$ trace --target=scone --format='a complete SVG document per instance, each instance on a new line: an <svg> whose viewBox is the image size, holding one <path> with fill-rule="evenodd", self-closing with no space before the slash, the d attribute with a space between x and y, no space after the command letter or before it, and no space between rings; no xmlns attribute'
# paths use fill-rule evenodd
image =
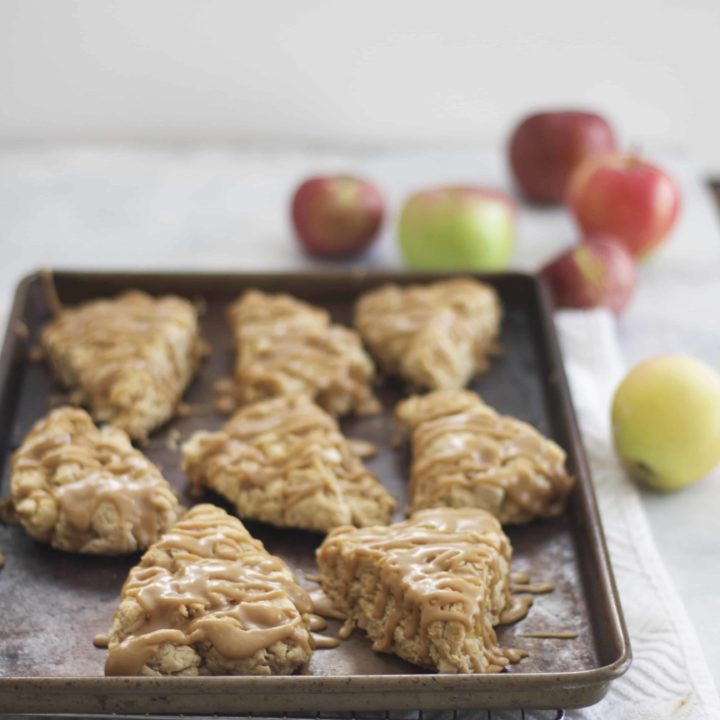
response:
<svg viewBox="0 0 720 720"><path fill-rule="evenodd" d="M157 467L132 445L126 433L114 427L97 428L88 414L80 408L62 407L51 411L48 416L35 424L12 459L11 496L18 519L33 538L65 551L106 555L127 554L146 548L176 521L181 509L171 488Z"/></svg>
<svg viewBox="0 0 720 720"><path fill-rule="evenodd" d="M330 322L330 316L326 311L284 294L274 295L256 291L249 291L229 307L228 315L233 331L237 355L235 367L238 401L243 404L278 396L305 394L312 398L328 412L336 416L350 413L369 414L379 411L379 406L371 388L374 377L374 366L355 331Z"/></svg>
<svg viewBox="0 0 720 720"><path fill-rule="evenodd" d="M362 526L389 523L396 503L373 474L369 472L341 433L335 420L307 397L291 396L266 400L240 409L219 432L197 432L183 446L183 468L195 490L207 487L219 493L235 504L239 516L267 522L278 526L293 527L323 532L339 525L350 524Z"/></svg>
<svg viewBox="0 0 720 720"><path fill-rule="evenodd" d="M495 350L501 319L501 307L496 291L488 285L471 279L453 279L424 285L397 286L387 285L366 293L357 302L355 316L356 325L364 342L385 372L402 378L419 390L462 389L473 376L487 368L489 355Z"/></svg>
<svg viewBox="0 0 720 720"><path fill-rule="evenodd" d="M433 509L416 513L409 520L388 526L359 529L344 527L331 531L316 553L322 589L337 608L368 634L376 651L393 653L416 665L446 673L496 672L523 656L521 651L500 649L493 626L503 621L503 614L513 603L509 590L509 569L512 551L510 543L496 519L484 511L476 509Z"/></svg>
<svg viewBox="0 0 720 720"><path fill-rule="evenodd" d="M559 446L526 423L509 416L501 416L471 391L436 391L423 396L413 396L399 403L396 409L396 420L410 433L412 450L409 492L412 511L435 507L478 507L489 511L503 523L525 523L535 518L555 516L563 511L574 481L565 469L565 453Z"/></svg>
<svg viewBox="0 0 720 720"><path fill-rule="evenodd" d="M114 615L108 643L109 652L105 668L106 675L256 675L290 674L306 663L311 654L311 638L309 630L310 600L283 561L269 554L260 542L251 536L240 521L214 506L205 504L193 507L182 520L149 549L130 573L122 589L120 603Z"/></svg>
<svg viewBox="0 0 720 720"><path fill-rule="evenodd" d="M191 302L175 296L153 297L139 291L129 291L113 299L90 301L76 307L65 309L43 329L41 336L42 348L59 380L68 387L78 391L79 401L88 406L96 422L111 424L125 431L134 439L144 440L149 433L172 417L184 391L195 371L200 350L197 313Z"/></svg>

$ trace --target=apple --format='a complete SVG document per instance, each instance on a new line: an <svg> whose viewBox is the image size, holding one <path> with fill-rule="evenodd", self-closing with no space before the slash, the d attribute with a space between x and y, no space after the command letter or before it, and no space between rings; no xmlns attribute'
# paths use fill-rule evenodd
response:
<svg viewBox="0 0 720 720"><path fill-rule="evenodd" d="M612 425L615 448L623 463L634 478L647 485L660 490L673 490L697 481L709 473L720 461L720 374L709 366L691 357L679 355L661 355L641 363L629 372L616 391L612 406Z"/></svg>
<svg viewBox="0 0 720 720"><path fill-rule="evenodd" d="M616 149L615 136L609 123L600 115L583 111L552 111L533 114L523 119L514 129L509 142L509 161L516 182L528 200L539 203L560 203L564 200L567 183L573 172L584 159L593 154L611 152Z"/></svg>
<svg viewBox="0 0 720 720"><path fill-rule="evenodd" d="M383 220L385 206L383 197L375 186L365 180L349 176L331 176L327 177L314 177L306 180L297 188L292 199L291 216L298 238L307 252L316 256L328 258L346 258L358 255L368 248L377 235Z"/></svg>
<svg viewBox="0 0 720 720"><path fill-rule="evenodd" d="M397 229L399 245L407 265L413 269L432 270L472 269L491 271L505 268L512 253L515 234L515 206L508 196L499 191L469 186L449 186L420 191L408 198L401 211Z"/></svg>
<svg viewBox="0 0 720 720"><path fill-rule="evenodd" d="M619 314L624 308L633 294L636 282L636 274L635 263L632 256L621 242L610 236L599 235L586 238L577 245L568 249L551 260L541 269L539 274L548 284L557 307L582 308L605 306Z"/></svg>
<svg viewBox="0 0 720 720"><path fill-rule="evenodd" d="M641 258L658 246L666 239L676 220L680 206L680 192L673 178L661 169L632 154L606 154L588 158L580 165L571 178L568 190L568 203L581 229L587 234L608 233L622 240L635 257Z"/></svg>

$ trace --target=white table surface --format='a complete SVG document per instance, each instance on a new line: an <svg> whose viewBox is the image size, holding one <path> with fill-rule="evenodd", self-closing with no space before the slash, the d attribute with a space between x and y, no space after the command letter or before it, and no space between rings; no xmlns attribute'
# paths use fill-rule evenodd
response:
<svg viewBox="0 0 720 720"><path fill-rule="evenodd" d="M158 149L45 147L0 150L0 318L6 314L16 282L36 267L215 270L296 269L312 266L294 244L287 220L287 201L296 183L309 174L346 171L371 177L383 187L391 207L396 210L407 193L420 187L449 182L509 186L500 152L478 150L393 154L377 151L342 153L304 149L232 148ZM677 153L657 152L654 157L676 174L683 188L684 212L670 242L640 269L640 285L631 307L617 325L627 364L658 353L672 351L693 354L720 369L720 233L713 205L691 167ZM643 499L661 554L694 623L716 681L720 686L720 624L716 621L720 595L720 574L713 566L720 556L720 533L717 516L720 505L720 472L702 482L672 496L643 492ZM571 220L564 210L534 210L523 206L513 268L531 270L575 238ZM376 249L361 263L373 267L401 267L393 239L392 212Z"/></svg>

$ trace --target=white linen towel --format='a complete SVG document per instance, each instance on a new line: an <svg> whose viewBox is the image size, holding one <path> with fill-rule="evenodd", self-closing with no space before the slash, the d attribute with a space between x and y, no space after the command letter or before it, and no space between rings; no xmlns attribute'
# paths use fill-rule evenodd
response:
<svg viewBox="0 0 720 720"><path fill-rule="evenodd" d="M684 607L666 571L653 539L637 490L625 475L612 449L610 425L610 407L612 395L624 372L613 319L605 310L593 311L564 311L557 314L556 320L566 368L599 503L602 521L632 645L633 661L628 673L613 683L604 701L590 708L568 711L567 718L577 720L719 720L720 700L695 632Z"/></svg>

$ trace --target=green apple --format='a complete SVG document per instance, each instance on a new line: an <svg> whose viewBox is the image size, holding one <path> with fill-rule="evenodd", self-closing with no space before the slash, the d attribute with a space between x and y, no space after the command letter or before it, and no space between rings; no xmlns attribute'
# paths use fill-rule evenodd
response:
<svg viewBox="0 0 720 720"><path fill-rule="evenodd" d="M511 200L502 192L475 187L441 187L416 193L409 198L402 209L398 224L398 240L407 265L413 269L432 270L470 269L491 271L504 269L508 263L513 249L515 233L515 209Z"/></svg>
<svg viewBox="0 0 720 720"><path fill-rule="evenodd" d="M720 463L720 375L711 367L693 358L679 355L662 355L641 363L629 372L616 391L612 407L612 425L615 448L623 463L633 477L643 483L660 490L674 490L699 480Z"/></svg>

